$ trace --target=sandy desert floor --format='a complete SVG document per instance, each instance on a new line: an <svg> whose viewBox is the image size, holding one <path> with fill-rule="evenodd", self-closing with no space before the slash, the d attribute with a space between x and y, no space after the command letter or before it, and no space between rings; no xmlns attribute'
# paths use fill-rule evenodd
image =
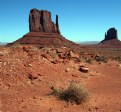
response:
<svg viewBox="0 0 121 112"><path fill-rule="evenodd" d="M80 58L80 62L75 61L73 58L60 58L58 54L63 54L64 49L55 49L51 50L48 48L39 49L34 47L29 47L18 46L14 47L0 47L0 112L120 112L121 110L121 65L118 61L110 60L106 63L101 62L101 63L94 61L90 64L85 62ZM53 96L47 95L52 92L51 87L52 85L58 88L67 86L71 81L75 81L79 83L83 84L88 91L90 95L89 101L83 103L79 105L73 104L68 103ZM79 70L80 64L89 68L89 72L87 73L80 72ZM37 79L29 79L30 74ZM78 53L74 55L78 57Z"/></svg>

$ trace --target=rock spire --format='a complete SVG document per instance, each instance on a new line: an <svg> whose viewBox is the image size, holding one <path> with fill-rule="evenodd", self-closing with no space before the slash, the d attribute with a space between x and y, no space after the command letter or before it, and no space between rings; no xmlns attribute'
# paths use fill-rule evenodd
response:
<svg viewBox="0 0 121 112"><path fill-rule="evenodd" d="M107 32L106 34L105 32L105 39L103 40L105 40L118 39L117 32L118 31L114 28L110 28Z"/></svg>
<svg viewBox="0 0 121 112"><path fill-rule="evenodd" d="M30 32L40 32L55 33L59 33L60 34L59 26L58 21L58 15L56 15L56 24L52 21L51 17L51 13L49 11L43 10L32 9L31 11L30 9L29 20L29 28Z"/></svg>

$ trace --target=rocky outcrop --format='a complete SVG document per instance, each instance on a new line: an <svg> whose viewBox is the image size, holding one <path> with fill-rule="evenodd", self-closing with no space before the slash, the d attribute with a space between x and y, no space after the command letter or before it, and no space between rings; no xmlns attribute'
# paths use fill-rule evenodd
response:
<svg viewBox="0 0 121 112"><path fill-rule="evenodd" d="M115 28L110 28L106 33L105 31L105 35L104 40L101 41L101 43L105 42L106 41L112 40L113 39L118 40L117 31Z"/></svg>
<svg viewBox="0 0 121 112"><path fill-rule="evenodd" d="M41 32L56 33L60 33L58 21L58 15L56 15L56 25L51 19L51 13L49 11L43 10L32 9L30 12L29 17L29 28L30 32Z"/></svg>
<svg viewBox="0 0 121 112"><path fill-rule="evenodd" d="M117 34L118 36L117 31L115 28L110 28L105 34L105 36L104 41L103 39L100 43L100 45L105 45L106 48L106 46L109 47L121 47L121 43L120 39L119 41L118 38Z"/></svg>
<svg viewBox="0 0 121 112"><path fill-rule="evenodd" d="M74 49L80 49L80 46L77 44L64 38L60 33L58 19L58 15L56 15L56 17L55 24L51 19L51 13L49 11L43 10L32 9L31 11L30 9L29 20L29 26L30 32L29 32L26 34L21 38L20 38L12 43L9 43L8 46L15 45L15 44L19 45L17 44L24 45L32 45L40 47L68 47ZM25 47L25 51L29 51L28 50L28 49L26 50L26 49Z"/></svg>
<svg viewBox="0 0 121 112"><path fill-rule="evenodd" d="M89 71L89 67L84 66L80 66L79 71L83 72L84 73L88 73Z"/></svg>
<svg viewBox="0 0 121 112"><path fill-rule="evenodd" d="M105 39L103 40L105 40L118 39L117 34L117 30L114 28L110 28L107 32L106 34L105 32Z"/></svg>

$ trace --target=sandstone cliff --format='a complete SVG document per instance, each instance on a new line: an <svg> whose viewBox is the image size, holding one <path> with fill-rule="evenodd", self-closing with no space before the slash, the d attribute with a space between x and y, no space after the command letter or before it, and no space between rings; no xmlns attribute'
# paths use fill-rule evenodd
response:
<svg viewBox="0 0 121 112"><path fill-rule="evenodd" d="M49 11L43 10L32 9L31 11L30 9L29 20L29 30L30 32L26 34L21 38L10 44L8 45L19 44L34 45L42 47L66 47L79 49L80 47L79 45L73 42L66 39L60 34L58 18L58 15L56 15L56 17L55 24L52 20L51 17L51 13Z"/></svg>
<svg viewBox="0 0 121 112"><path fill-rule="evenodd" d="M116 29L114 28L110 28L105 34L104 40L101 41L100 44L105 45L114 46L112 47L117 47L121 46L121 41L119 40L118 39L118 34Z"/></svg>
<svg viewBox="0 0 121 112"><path fill-rule="evenodd" d="M30 32L43 32L56 33L60 33L58 21L58 15L56 15L56 24L52 21L51 17L51 13L49 11L43 10L32 9L30 12L29 17L29 28Z"/></svg>

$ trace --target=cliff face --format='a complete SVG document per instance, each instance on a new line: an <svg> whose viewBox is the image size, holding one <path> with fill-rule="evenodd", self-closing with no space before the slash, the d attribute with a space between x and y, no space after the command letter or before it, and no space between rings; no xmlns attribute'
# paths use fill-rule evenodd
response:
<svg viewBox="0 0 121 112"><path fill-rule="evenodd" d="M59 26L58 21L58 17L56 14L56 24L52 21L51 17L51 13L49 11L43 10L32 9L30 12L29 17L29 28L30 32L42 32L55 33L59 33L60 34Z"/></svg>
<svg viewBox="0 0 121 112"><path fill-rule="evenodd" d="M107 32L106 34L105 32L105 39L103 40L105 40L118 39L117 34L117 30L114 28L110 28Z"/></svg>
<svg viewBox="0 0 121 112"><path fill-rule="evenodd" d="M114 28L110 28L105 34L104 40L101 41L101 43L107 43L107 40L109 43L109 41L113 42L113 40L119 41L118 38L117 34L117 30Z"/></svg>
<svg viewBox="0 0 121 112"><path fill-rule="evenodd" d="M117 39L119 38L118 37L117 34L118 36L117 31L115 28L111 28L105 33L105 36L104 40L101 41L100 44L107 45L115 47L117 47L121 46L121 41Z"/></svg>

